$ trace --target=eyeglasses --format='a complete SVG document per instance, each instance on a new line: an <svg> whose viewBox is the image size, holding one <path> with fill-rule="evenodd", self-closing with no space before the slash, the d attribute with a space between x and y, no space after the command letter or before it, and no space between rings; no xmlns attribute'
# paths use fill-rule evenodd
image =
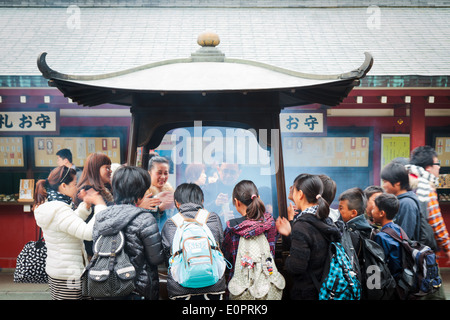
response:
<svg viewBox="0 0 450 320"><path fill-rule="evenodd" d="M433 163L433 165L440 166L441 166L441 162L439 161L435 163Z"/></svg>

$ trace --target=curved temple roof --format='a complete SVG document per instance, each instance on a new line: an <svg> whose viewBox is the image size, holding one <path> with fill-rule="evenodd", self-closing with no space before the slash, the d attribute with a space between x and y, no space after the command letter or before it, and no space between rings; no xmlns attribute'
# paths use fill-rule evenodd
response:
<svg viewBox="0 0 450 320"><path fill-rule="evenodd" d="M280 95L279 102L281 108L285 107L316 103L332 106L338 105L370 70L373 63L373 58L370 53L365 52L365 60L360 67L347 73L332 75L319 75L302 73L285 69L254 61L239 59L229 59L213 45L203 45L188 58L167 60L138 67L118 72L90 76L64 74L51 69L46 62L46 53L40 53L37 63L39 69L45 78L49 80L49 85L56 87L66 96L79 104L87 106L93 106L105 103L113 103L131 106L133 94L146 93L161 96L173 94L202 94L234 92L246 93L250 92L277 91Z"/></svg>

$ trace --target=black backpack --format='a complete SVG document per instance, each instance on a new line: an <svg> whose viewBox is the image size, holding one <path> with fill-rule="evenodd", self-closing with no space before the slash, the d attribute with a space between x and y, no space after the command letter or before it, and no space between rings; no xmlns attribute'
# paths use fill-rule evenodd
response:
<svg viewBox="0 0 450 320"><path fill-rule="evenodd" d="M82 295L95 298L123 297L131 294L135 288L135 283L136 271L124 249L125 245L125 237L123 231L110 235L101 235L96 241L93 247L94 255L83 273L81 278L82 284Z"/></svg>
<svg viewBox="0 0 450 320"><path fill-rule="evenodd" d="M363 291L362 295L362 299L367 300L389 300L393 298L396 286L395 280L391 273L385 260L385 256L383 248L379 244L372 240L361 236L360 239L360 264Z"/></svg>
<svg viewBox="0 0 450 320"><path fill-rule="evenodd" d="M356 273L359 281L361 282L362 278L361 277L361 273L360 266L358 262L358 257L357 252L353 245L352 232L354 231L349 230L345 223L341 220L337 220L334 224L340 231L341 235L341 239L340 242L349 258L353 269Z"/></svg>
<svg viewBox="0 0 450 320"><path fill-rule="evenodd" d="M427 202L425 202L419 201L420 221L420 235L419 242L431 248L431 250L435 251L438 249L435 238L434 237L434 231L428 221L428 213Z"/></svg>

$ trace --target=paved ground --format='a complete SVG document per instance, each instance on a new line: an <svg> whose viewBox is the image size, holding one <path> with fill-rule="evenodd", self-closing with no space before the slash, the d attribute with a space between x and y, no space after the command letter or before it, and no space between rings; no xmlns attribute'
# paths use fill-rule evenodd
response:
<svg viewBox="0 0 450 320"><path fill-rule="evenodd" d="M0 300L51 300L48 284L32 284L14 283L13 278L13 269L6 269L0 270Z"/></svg>
<svg viewBox="0 0 450 320"><path fill-rule="evenodd" d="M51 300L49 289L47 284L29 284L13 283L13 269L4 269L0 271L0 300ZM447 300L450 300L450 268L441 268L441 275L444 282L444 286Z"/></svg>

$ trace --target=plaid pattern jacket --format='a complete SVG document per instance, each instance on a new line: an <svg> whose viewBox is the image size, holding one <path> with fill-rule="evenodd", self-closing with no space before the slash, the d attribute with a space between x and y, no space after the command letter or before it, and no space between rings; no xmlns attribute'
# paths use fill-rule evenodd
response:
<svg viewBox="0 0 450 320"><path fill-rule="evenodd" d="M437 194L435 188L438 184L438 178L428 172L421 167L413 165L406 165L405 167L409 173L409 180L411 187L416 193L420 201L427 202L428 221L433 229L435 237L438 247L442 248L444 252L450 252L450 239L440 208Z"/></svg>
<svg viewBox="0 0 450 320"><path fill-rule="evenodd" d="M430 225L431 225L433 229L435 234L435 238L439 247L443 249L446 252L450 251L450 238L443 218L441 212L438 200L437 194L434 190L429 196L430 200L427 207L428 211L428 221Z"/></svg>

